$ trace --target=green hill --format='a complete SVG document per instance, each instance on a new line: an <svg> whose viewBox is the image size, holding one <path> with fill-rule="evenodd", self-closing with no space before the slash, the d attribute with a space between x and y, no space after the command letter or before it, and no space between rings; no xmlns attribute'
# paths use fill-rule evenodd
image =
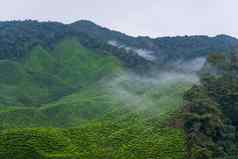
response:
<svg viewBox="0 0 238 159"><path fill-rule="evenodd" d="M134 82L134 78L132 79L123 73L123 75L118 75L113 78L111 77L103 79L94 84L84 88L81 88L73 94L66 96L56 101L45 104L39 107L32 107L12 106L7 109L5 107L1 107L0 112L0 117L2 125L9 128L16 127L40 127L44 126L65 127L76 127L81 124L97 120L111 120L115 121L126 118L132 114L137 114L142 121L146 121L154 118L158 120L158 123L165 121L169 118L181 108L183 100L183 94L192 84L174 81L154 85L154 86L147 82ZM122 80L120 76L123 76Z"/></svg>
<svg viewBox="0 0 238 159"><path fill-rule="evenodd" d="M39 46L34 48L30 54L19 62L3 61L12 70L6 72L8 78L19 73L17 81L3 80L2 83L9 92L9 94L1 94L12 98L11 104L6 104L7 98L2 98L2 105L0 109L1 132L0 133L0 158L7 159L29 159L33 158L46 159L101 158L135 159L152 158L184 159L186 155L186 146L185 135L182 129L165 126L180 109L182 105L182 97L184 92L189 88L191 84L177 81L165 81L161 83L150 83L151 80L160 80L155 77L147 77L139 75L131 75L117 59L111 55L99 53L81 46L77 40L72 39L63 41L52 51ZM13 94L18 89L20 93ZM15 90L11 90L12 86Z"/></svg>
<svg viewBox="0 0 238 159"><path fill-rule="evenodd" d="M87 21L81 21L67 25L59 23L29 21L19 22L0 22L0 138L0 159L9 159L103 159L107 158L114 159L186 159L188 152L187 137L188 133L183 130L183 121L180 122L181 112L191 110L184 110L184 93L191 88L193 84L198 84L198 78L195 72L188 72L182 67L188 67L186 64L179 66L180 60L193 59L198 57L204 59L210 52L217 51L228 55L238 43L237 39L223 35L212 37L203 36L151 38L147 37L133 37L101 27ZM147 53L152 54L156 58L151 61L140 55ZM166 63L171 65L161 65ZM204 145L199 145L202 149Z"/></svg>
<svg viewBox="0 0 238 159"><path fill-rule="evenodd" d="M23 60L16 62L5 60L0 61L1 69L1 83L0 102L3 105L9 105L13 106L17 105L32 106L36 106L50 102L81 88L94 82L105 76L109 75L113 72L120 69L120 64L113 56L105 56L82 47L78 41L73 39L71 40L65 40L58 44L58 45L53 51L49 51L39 46L33 49L31 53Z"/></svg>

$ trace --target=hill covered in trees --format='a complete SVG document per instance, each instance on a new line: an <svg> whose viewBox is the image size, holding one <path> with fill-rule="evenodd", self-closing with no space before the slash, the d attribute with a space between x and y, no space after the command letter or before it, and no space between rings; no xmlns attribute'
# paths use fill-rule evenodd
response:
<svg viewBox="0 0 238 159"><path fill-rule="evenodd" d="M219 35L215 37L201 36L167 37L156 38L144 37L132 37L122 33L99 26L89 21L83 20L67 25L56 22L40 22L28 20L29 21L18 21L0 22L0 42L1 46L0 55L1 59L22 57L35 46L40 45L52 49L56 43L67 37L77 37L82 45L86 47L101 49L109 49L116 44L127 50L131 50L133 52L138 53L138 50L151 52L154 56L165 61L159 61L161 62L166 62L166 60L174 60L177 58L190 58L209 55L212 52L228 52L238 45L238 40L232 37L225 35ZM117 54L114 49L114 54Z"/></svg>
<svg viewBox="0 0 238 159"><path fill-rule="evenodd" d="M211 54L208 58L207 62L202 69L200 74L201 84L193 86L190 90L186 92L184 98L186 102L185 111L185 129L188 134L188 138L190 158L219 158L230 159L237 158L238 147L237 138L237 102L238 92L237 85L238 87L237 68L237 54L227 57L221 54Z"/></svg>
<svg viewBox="0 0 238 159"><path fill-rule="evenodd" d="M235 52L238 45L238 40L225 34L214 37L202 36L168 37L157 38L141 37L132 37L97 25L89 21L79 21L72 24L65 24L54 22L39 22L38 21L20 21L0 22L0 158L7 159L57 159L64 158L70 159L87 158L144 159L154 158L171 159L201 159L205 158L236 157L236 134L237 120L236 116L237 78L237 60Z"/></svg>

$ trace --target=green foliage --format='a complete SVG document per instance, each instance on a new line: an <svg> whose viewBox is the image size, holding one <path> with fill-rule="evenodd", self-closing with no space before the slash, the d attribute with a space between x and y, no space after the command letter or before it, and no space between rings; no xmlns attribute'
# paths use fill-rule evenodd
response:
<svg viewBox="0 0 238 159"><path fill-rule="evenodd" d="M202 76L202 83L205 87L207 91L209 96L215 101L219 103L219 107L226 116L232 121L236 127L238 123L238 119L236 113L238 110L238 84L237 73L237 69L234 64L233 64L231 59L229 59L229 62L227 59L226 66L227 67L220 67L216 65L217 69L221 70L222 74L219 76L213 76L212 73L205 75Z"/></svg>
<svg viewBox="0 0 238 159"><path fill-rule="evenodd" d="M118 71L120 68L120 64L118 60L114 57L109 55L101 55L101 54L85 48L80 45L77 41L73 40L69 40L62 43L61 43L56 47L54 51L54 55L56 55L57 65L56 71L57 75L61 77L68 84L74 84L79 83L81 88L82 87L100 79L101 78L114 73Z"/></svg>
<svg viewBox="0 0 238 159"><path fill-rule="evenodd" d="M224 35L219 35L215 37L201 36L189 36L165 37L157 38L153 39L149 37L137 37L135 38L116 31L111 30L100 26L89 21L82 20L74 23L69 26L76 32L85 33L92 38L100 40L105 42L112 41L116 41L126 46L144 49L149 50L156 52L155 56L158 56L157 62L162 63L162 64L171 61L182 59L188 59L197 57L206 56L214 52L221 52L225 53L230 52L238 45L237 39Z"/></svg>
<svg viewBox="0 0 238 159"><path fill-rule="evenodd" d="M55 43L56 43L64 38L67 34L67 29L64 25L59 23L49 22L40 23L36 21L12 21L10 22L1 22L0 25L0 42L1 46L0 51L0 59L9 59L9 58L13 59L17 58L22 57L34 47L38 45L45 46L43 47L53 48Z"/></svg>
<svg viewBox="0 0 238 159"><path fill-rule="evenodd" d="M123 61L132 68L137 67L146 67L141 64L149 65L147 61L132 51L128 54L126 54L125 50L114 47L107 44L108 41L117 41L122 44L127 46L154 51L155 53L160 52L154 55L158 57L157 62L162 63L162 64L170 61L182 59L187 59L197 57L206 56L212 52L224 52L222 53L232 52L234 47L238 45L237 39L224 35L220 35L215 37L201 36L167 37L153 39L149 37L132 37L97 25L89 21L80 21L67 25L55 22L40 22L28 20L26 21L20 21L0 22L0 59L17 59L24 57L35 47L39 45L45 48L53 49L58 42L66 38L76 37L84 47L102 50L119 57ZM110 52L113 48L114 52Z"/></svg>
<svg viewBox="0 0 238 159"><path fill-rule="evenodd" d="M222 140L220 134L222 134L224 126L224 122L222 114L217 108L217 104L210 99L209 98L201 87L195 86L185 94L185 100L188 101L187 105L185 109L187 111L185 115L185 124L184 124L186 131L188 134L188 145L190 154L190 158L194 159L211 158L219 157L221 153L219 149L224 149L220 145L216 144L217 140Z"/></svg>
<svg viewBox="0 0 238 159"><path fill-rule="evenodd" d="M17 105L36 106L50 102L73 92L86 85L89 85L108 75L110 75L120 69L120 64L114 57L107 55L99 55L91 50L82 47L78 41L73 39L74 40L66 40L58 44L52 53L39 46L33 49L33 50L25 59L20 62L15 62L8 60L4 60L0 61L1 69L1 81L0 104L3 105L13 106ZM58 55L55 57L52 55Z"/></svg>
<svg viewBox="0 0 238 159"><path fill-rule="evenodd" d="M5 130L0 133L0 157L4 159L30 159L32 158L49 159L63 158L68 159L76 158L81 159L96 158L100 159L107 158L116 158L121 159L125 158L132 159L157 158L180 159L184 159L186 154L184 147L185 147L184 132L178 129L154 129L151 127L147 127L140 124L137 125L123 126L123 124L114 124L110 122L102 123L98 122L88 124L80 127L81 128L61 129L49 129L44 128L38 129L21 129Z"/></svg>
<svg viewBox="0 0 238 159"><path fill-rule="evenodd" d="M78 127L80 128L57 129L48 129L44 128L38 129L15 129L3 130L0 135L0 148L4 146L4 149L0 149L0 155L5 159L10 159L14 158L21 159L39 158L54 159L63 158L67 159L76 158L84 159L93 158L122 158L134 159L155 158L184 159L186 156L186 145L184 132L180 129L174 128L165 128L162 124L180 109L180 102L182 105L182 94L191 86L184 83L167 83L167 85L159 86L152 89L148 89L149 86L125 80L121 81L122 87L111 85L108 80L115 80L110 77L89 86L81 88L76 92L71 95L66 96L57 101L49 103L38 108L10 107L0 107L0 119L2 122L1 128L26 127ZM115 88L122 88L144 99L142 103L134 102L133 100L129 101L114 95ZM42 71L42 67L38 67ZM115 67L115 71L119 68Z"/></svg>
<svg viewBox="0 0 238 159"><path fill-rule="evenodd" d="M52 154L50 153L64 154L71 145L70 140L66 137L64 135L60 130L54 129L18 129L14 130L5 130L1 132L0 137L1 142L0 147L0 157L4 159L13 159L11 158L18 159L25 159L40 158L38 159L47 158Z"/></svg>
<svg viewBox="0 0 238 159"><path fill-rule="evenodd" d="M44 23L33 21L15 22L0 22L0 83L0 126L1 130L0 135L0 158L7 159L78 159L98 158L133 159L158 158L167 159L183 159L187 157L186 145L188 148L190 157L196 159L207 159L230 154L236 151L234 127L227 120L224 116L229 117L233 123L236 123L237 101L237 84L234 79L235 75L228 75L235 71L235 59L230 67L227 57L220 55L209 56L208 63L212 65L211 70L215 67L221 77L213 77L207 76L201 79L203 86L194 87L187 92L184 98L188 103L185 108L186 113L185 120L186 131L188 139L187 146L185 134L181 129L167 126L178 114L183 103L183 94L192 86L185 82L162 82L159 86L143 82L143 75L136 79L127 77L118 83L113 83L121 76L122 72L128 68L133 72L144 74L156 63L165 63L171 60L186 59L208 55L211 51L218 52L230 52L234 46L238 43L236 39L226 36L219 36L212 38L201 36L166 38L153 39L146 37L133 38L117 32L111 31L86 21L82 21L69 25L48 22ZM136 52L114 47L107 44L111 39L123 44L140 49L147 49L159 53L160 58L155 62L148 61L139 56Z"/></svg>
<svg viewBox="0 0 238 159"><path fill-rule="evenodd" d="M218 65L222 64L226 62L226 59L224 55L220 54L210 54L207 59L208 63L214 65Z"/></svg>
<svg viewBox="0 0 238 159"><path fill-rule="evenodd" d="M238 82L236 74L237 71L232 60L225 58L223 55L213 54L208 58L208 62L205 66L203 72L207 72L205 74L201 74L201 86L195 86L185 94L184 99L188 102L185 111L185 125L186 131L188 135L188 142L190 158L194 159L213 158L237 158L237 137L237 133L235 127L237 127L237 96L237 90Z"/></svg>
<svg viewBox="0 0 238 159"><path fill-rule="evenodd" d="M151 121L152 119L156 119L156 123L153 122L153 124L165 122L179 110L180 110L183 102L182 96L185 91L190 88L190 84L178 83L168 83L155 86L152 89L150 84L144 85L137 83L132 80L122 80L120 86L114 83L116 77L114 78L108 78L84 88L80 88L79 91L75 92L71 95L65 96L57 101L51 102L38 107L25 107L21 106L15 107L12 106L8 107L0 107L0 118L2 127L10 128L13 127L39 127L46 126L67 127L78 126L79 124L93 120L109 119L115 121L126 118L132 114L137 114L142 121ZM112 80L112 84L107 81ZM121 92L126 94L119 95Z"/></svg>
<svg viewBox="0 0 238 159"><path fill-rule="evenodd" d="M107 54L116 56L127 66L131 68L137 68L138 72L142 68L148 67L149 63L144 59L133 52L128 54L125 50L111 46L101 39L89 36L88 32L84 32L78 31L74 29L73 25L65 25L60 23L52 22L40 22L28 20L26 21L18 21L4 22L0 22L0 46L1 44L0 53L0 59L9 59L18 61L23 59L31 53L31 50L38 46L40 46L52 52L59 42L65 39L70 38L77 38L78 41L80 41L81 45L87 48L90 48L94 50L101 50L96 53L103 55ZM36 54L40 55L43 54L41 58L45 58L44 50L39 51L39 49ZM38 56L33 54L32 60L37 59L33 57ZM53 58L57 57L57 53L56 56L54 54ZM32 52L34 54L35 51Z"/></svg>

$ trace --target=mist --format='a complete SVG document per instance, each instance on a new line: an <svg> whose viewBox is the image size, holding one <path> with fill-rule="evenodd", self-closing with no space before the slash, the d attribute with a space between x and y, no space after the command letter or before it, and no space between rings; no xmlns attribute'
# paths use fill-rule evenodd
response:
<svg viewBox="0 0 238 159"><path fill-rule="evenodd" d="M109 41L108 40L108 44L113 46L116 47L124 49L129 53L131 51L135 52L136 53L140 56L147 60L152 61L156 60L156 57L152 54L154 54L154 52L146 49L137 48L125 45L113 40Z"/></svg>
<svg viewBox="0 0 238 159"><path fill-rule="evenodd" d="M168 109L173 109L175 110L182 105L183 93L193 85L199 83L199 78L197 72L201 69L204 64L206 60L203 56L195 59L187 61L181 61L173 63L175 69L166 70L150 71L151 76L147 76L139 75L133 72L122 72L115 77L109 82L105 84L109 91L112 96L123 106L127 107L133 111L148 111L152 113L156 110L157 115L163 112Z"/></svg>
<svg viewBox="0 0 238 159"><path fill-rule="evenodd" d="M190 60L181 60L177 61L174 63L173 64L177 69L187 73L191 73L200 71L205 64L206 62L206 57L197 57L197 58Z"/></svg>

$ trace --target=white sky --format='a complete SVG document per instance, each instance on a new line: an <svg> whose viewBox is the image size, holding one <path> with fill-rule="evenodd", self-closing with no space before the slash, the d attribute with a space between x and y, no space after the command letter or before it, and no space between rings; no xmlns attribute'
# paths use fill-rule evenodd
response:
<svg viewBox="0 0 238 159"><path fill-rule="evenodd" d="M70 23L82 19L90 20L100 25L132 35L139 35L156 37L161 36L188 35L207 35L226 34L238 37L238 0L2 0L0 7L0 21L11 20L18 20L31 19L45 21L57 21L66 23Z"/></svg>

